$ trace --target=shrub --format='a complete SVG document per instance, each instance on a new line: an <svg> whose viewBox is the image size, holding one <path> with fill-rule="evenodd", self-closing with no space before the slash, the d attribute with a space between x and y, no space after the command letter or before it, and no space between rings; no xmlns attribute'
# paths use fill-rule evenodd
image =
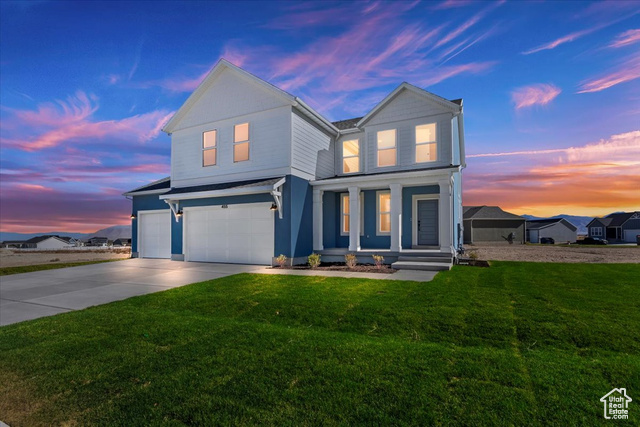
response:
<svg viewBox="0 0 640 427"><path fill-rule="evenodd" d="M276 259L276 263L282 268L286 265L288 259L284 254L280 254Z"/></svg>
<svg viewBox="0 0 640 427"><path fill-rule="evenodd" d="M358 263L356 255L352 253L345 255L345 262L347 266L351 269L355 268L355 267L357 264Z"/></svg>
<svg viewBox="0 0 640 427"><path fill-rule="evenodd" d="M321 262L321 255L313 253L314 254L309 255L308 258L308 263L311 268L315 268L319 266Z"/></svg>
<svg viewBox="0 0 640 427"><path fill-rule="evenodd" d="M375 254L372 256L376 267L379 269L381 269L383 265L384 261L384 257L381 255L375 255Z"/></svg>
<svg viewBox="0 0 640 427"><path fill-rule="evenodd" d="M469 252L469 258L473 260L477 260L479 257L477 253L478 252L472 251L474 252Z"/></svg>

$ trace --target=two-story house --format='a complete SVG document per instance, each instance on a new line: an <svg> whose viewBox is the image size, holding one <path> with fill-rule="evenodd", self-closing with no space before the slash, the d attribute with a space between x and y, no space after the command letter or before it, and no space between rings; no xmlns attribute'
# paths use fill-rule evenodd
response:
<svg viewBox="0 0 640 427"><path fill-rule="evenodd" d="M461 171L465 166L462 100L450 101L404 82L363 117L332 123L300 99L221 59L210 73L165 126L163 130L171 136L171 176L126 193L133 201L132 224L132 256L192 261L271 264L274 257L284 253L293 263L305 263L308 255L317 251L326 259L352 252L365 259L375 253L383 254L389 263L403 256L431 254L451 258L462 245Z"/></svg>

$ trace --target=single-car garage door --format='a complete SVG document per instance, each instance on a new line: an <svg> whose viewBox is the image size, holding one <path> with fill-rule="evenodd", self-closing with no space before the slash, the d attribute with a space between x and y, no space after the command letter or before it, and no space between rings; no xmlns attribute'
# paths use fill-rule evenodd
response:
<svg viewBox="0 0 640 427"><path fill-rule="evenodd" d="M640 235L640 229L631 229L627 230L624 230L624 241L627 242L636 243L636 236Z"/></svg>
<svg viewBox="0 0 640 427"><path fill-rule="evenodd" d="M171 214L169 210L165 211L152 211L146 212L142 211L138 211L139 238L138 243L139 256L142 258L171 258Z"/></svg>
<svg viewBox="0 0 640 427"><path fill-rule="evenodd" d="M274 252L274 213L270 209L272 203L254 203L223 206L184 208L185 259L189 261L258 264L270 265Z"/></svg>

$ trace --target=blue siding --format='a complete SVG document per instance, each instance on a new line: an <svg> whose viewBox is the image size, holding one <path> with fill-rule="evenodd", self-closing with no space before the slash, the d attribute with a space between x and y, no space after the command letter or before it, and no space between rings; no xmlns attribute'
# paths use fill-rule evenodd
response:
<svg viewBox="0 0 640 427"><path fill-rule="evenodd" d="M378 190L366 190L362 191L364 199L364 235L361 235L360 244L362 249L389 249L391 244L389 235L380 236L376 236L377 226L376 222L377 208L376 191L389 191L389 189L380 189Z"/></svg>
<svg viewBox="0 0 640 427"><path fill-rule="evenodd" d="M289 257L306 257L312 253L313 249L313 212L312 189L308 181L301 178L289 175L286 180L284 191L284 204L288 205L289 209L284 211L286 218L289 218L290 226L290 242ZM276 228L276 244L278 241L278 231Z"/></svg>
<svg viewBox="0 0 640 427"><path fill-rule="evenodd" d="M163 201L159 199L159 195L146 195L142 196L136 196L132 197L132 213L137 217L132 222L131 228L132 234L132 252L138 252L137 246L138 218L139 218L138 211L151 210L159 210L164 209L169 210L168 205Z"/></svg>
<svg viewBox="0 0 640 427"><path fill-rule="evenodd" d="M432 185L430 186L404 187L402 197L402 248L409 249L412 247L412 197L415 195L438 194L440 190L438 185Z"/></svg>
<svg viewBox="0 0 640 427"><path fill-rule="evenodd" d="M338 222L337 221L339 213L339 203L336 193L327 191L323 195L323 244L324 248L333 248L337 247L336 237L339 232Z"/></svg>
<svg viewBox="0 0 640 427"><path fill-rule="evenodd" d="M283 190L283 220L275 215L275 229L274 256L284 254L288 257L307 257L312 251L313 222L312 215L312 189L307 180L288 175ZM180 201L179 208L183 209L189 207L215 206L252 203L273 202L272 194L265 193L261 194L185 200ZM139 210L169 209L168 205L156 195L150 196L134 196L133 201L133 211L135 214ZM176 221L172 214L171 243L171 253L175 255L183 254L183 220ZM137 220L132 220L132 250L137 252Z"/></svg>

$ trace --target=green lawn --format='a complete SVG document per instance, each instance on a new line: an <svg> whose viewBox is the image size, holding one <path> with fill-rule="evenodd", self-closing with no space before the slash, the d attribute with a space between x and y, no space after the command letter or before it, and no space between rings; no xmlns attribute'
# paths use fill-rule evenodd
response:
<svg viewBox="0 0 640 427"><path fill-rule="evenodd" d="M8 267L4 267L0 268L0 276L16 274L46 270L80 266L85 265L108 262L119 261L122 259L114 259L110 260L106 260L90 261L80 262L60 263L42 264L23 266Z"/></svg>
<svg viewBox="0 0 640 427"><path fill-rule="evenodd" d="M626 387L634 401L630 404L631 420L616 426L640 423L640 265L623 264L556 264L495 262L492 268L457 267L427 283L373 280L243 274L83 310L0 328L0 419L10 425L69 424L137 425L162 424L372 425L391 424L436 425L604 425L600 397L615 387Z"/></svg>

